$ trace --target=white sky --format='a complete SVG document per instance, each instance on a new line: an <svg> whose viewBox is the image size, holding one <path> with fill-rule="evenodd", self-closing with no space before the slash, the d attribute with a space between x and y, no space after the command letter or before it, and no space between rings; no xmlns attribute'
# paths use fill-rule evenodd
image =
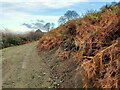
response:
<svg viewBox="0 0 120 90"><path fill-rule="evenodd" d="M54 9L59 9L69 7L73 5L75 5L80 2L109 2L117 1L117 2L120 0L59 0L61 1L55 0L0 0L0 30L4 28L3 27L7 28L15 32L23 32L31 30L29 29L24 26L22 26L22 23L33 23L37 20L35 19L41 19L47 22L47 21L51 21L55 23L57 23L58 18L62 15L51 15L53 16L49 15L49 14L53 13L49 11L49 13L45 15L40 14L36 14L34 11L38 9L39 9L39 12L44 12L44 9L48 8L49 10L49 8ZM6 4L9 3L13 4L13 6L7 6L7 5L3 7L2 4L4 1ZM32 14L28 12L32 12L33 10L33 14Z"/></svg>

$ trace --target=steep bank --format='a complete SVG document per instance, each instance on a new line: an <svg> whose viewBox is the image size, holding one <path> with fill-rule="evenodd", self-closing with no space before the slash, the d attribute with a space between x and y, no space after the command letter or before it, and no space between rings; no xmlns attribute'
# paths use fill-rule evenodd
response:
<svg viewBox="0 0 120 90"><path fill-rule="evenodd" d="M84 85L83 87L90 88L88 87L107 88L116 88L120 87L120 57L120 8L120 3L119 3L115 5L106 6L103 8L98 12L90 12L86 14L83 18L77 18L79 19L69 21L63 25L47 33L40 39L38 47L40 51L50 51L55 49L54 53L56 58L55 57L56 62L59 62L57 67L55 63L55 67L52 71L55 78L56 74L59 78L54 79L57 81L64 76L66 77L64 79L63 77L63 82L59 84L60 85L56 87L81 87L81 84L85 84ZM81 78L83 79L81 83Z"/></svg>

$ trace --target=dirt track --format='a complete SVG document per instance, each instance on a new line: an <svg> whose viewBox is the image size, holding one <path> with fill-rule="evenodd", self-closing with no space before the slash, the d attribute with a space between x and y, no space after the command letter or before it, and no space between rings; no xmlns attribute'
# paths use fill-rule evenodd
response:
<svg viewBox="0 0 120 90"><path fill-rule="evenodd" d="M35 43L32 43L24 45L12 47L4 49L3 49L2 53L3 52L2 70L3 85L1 85L5 88L15 88L13 87L17 88L21 87L26 88L31 88L29 87L33 88L46 87L50 87L52 86L52 82L50 77L49 70L47 66L43 61L43 59L42 55L38 55L37 48L36 50L37 42L33 42Z"/></svg>
<svg viewBox="0 0 120 90"><path fill-rule="evenodd" d="M46 88L61 88L61 87L65 88L82 87L82 84L80 74L79 76L80 72L78 62L74 62L74 60L70 59L64 60L66 61L61 61L60 58L57 57L56 53L56 49L48 51L41 51L38 53L37 45L38 43L36 42L32 42L34 43L31 43L19 46L16 46L8 48L2 50L3 54L2 65L2 79L3 79L2 83L3 88Z"/></svg>

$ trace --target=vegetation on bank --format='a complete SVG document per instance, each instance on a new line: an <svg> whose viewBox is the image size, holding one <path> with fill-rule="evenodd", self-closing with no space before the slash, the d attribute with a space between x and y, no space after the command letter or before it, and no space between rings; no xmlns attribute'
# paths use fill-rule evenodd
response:
<svg viewBox="0 0 120 90"><path fill-rule="evenodd" d="M120 47L120 3L114 3L114 4L103 6L99 12L94 11L86 13L87 14L82 17L77 19L71 20L62 25L61 25L57 28L52 30L47 33L41 38L40 37L38 48L41 50L51 50L55 48L56 48L58 53L57 53L59 58L61 58L61 60L66 60L71 58L75 61L77 60L81 62L79 66L81 66L83 70L82 74L83 78L84 86L86 88L94 87L99 88L120 88L120 62L120 51L119 53Z"/></svg>

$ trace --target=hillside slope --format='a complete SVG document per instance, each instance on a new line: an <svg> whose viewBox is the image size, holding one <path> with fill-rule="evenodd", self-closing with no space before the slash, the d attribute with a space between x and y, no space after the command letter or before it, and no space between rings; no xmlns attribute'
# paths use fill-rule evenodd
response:
<svg viewBox="0 0 120 90"><path fill-rule="evenodd" d="M84 87L88 88L92 87L101 88L120 88L120 3L116 3L118 4L106 6L107 5L98 12L88 12L84 17L69 21L63 25L62 25L55 29L45 34L39 41L38 47L40 51L50 51L56 49L53 53L54 53L59 60L58 62L61 61L58 65L60 65L53 70L56 70L53 75L61 76L60 78L63 76L66 71L64 82L60 83L60 87L80 87L81 83L81 79L80 79L82 76L82 81L84 84L83 88ZM56 78L56 81L60 79L58 78ZM74 82L70 81L74 79ZM66 68L62 69L60 69L64 67ZM73 70L74 74L72 72ZM68 76L71 75L71 77Z"/></svg>

